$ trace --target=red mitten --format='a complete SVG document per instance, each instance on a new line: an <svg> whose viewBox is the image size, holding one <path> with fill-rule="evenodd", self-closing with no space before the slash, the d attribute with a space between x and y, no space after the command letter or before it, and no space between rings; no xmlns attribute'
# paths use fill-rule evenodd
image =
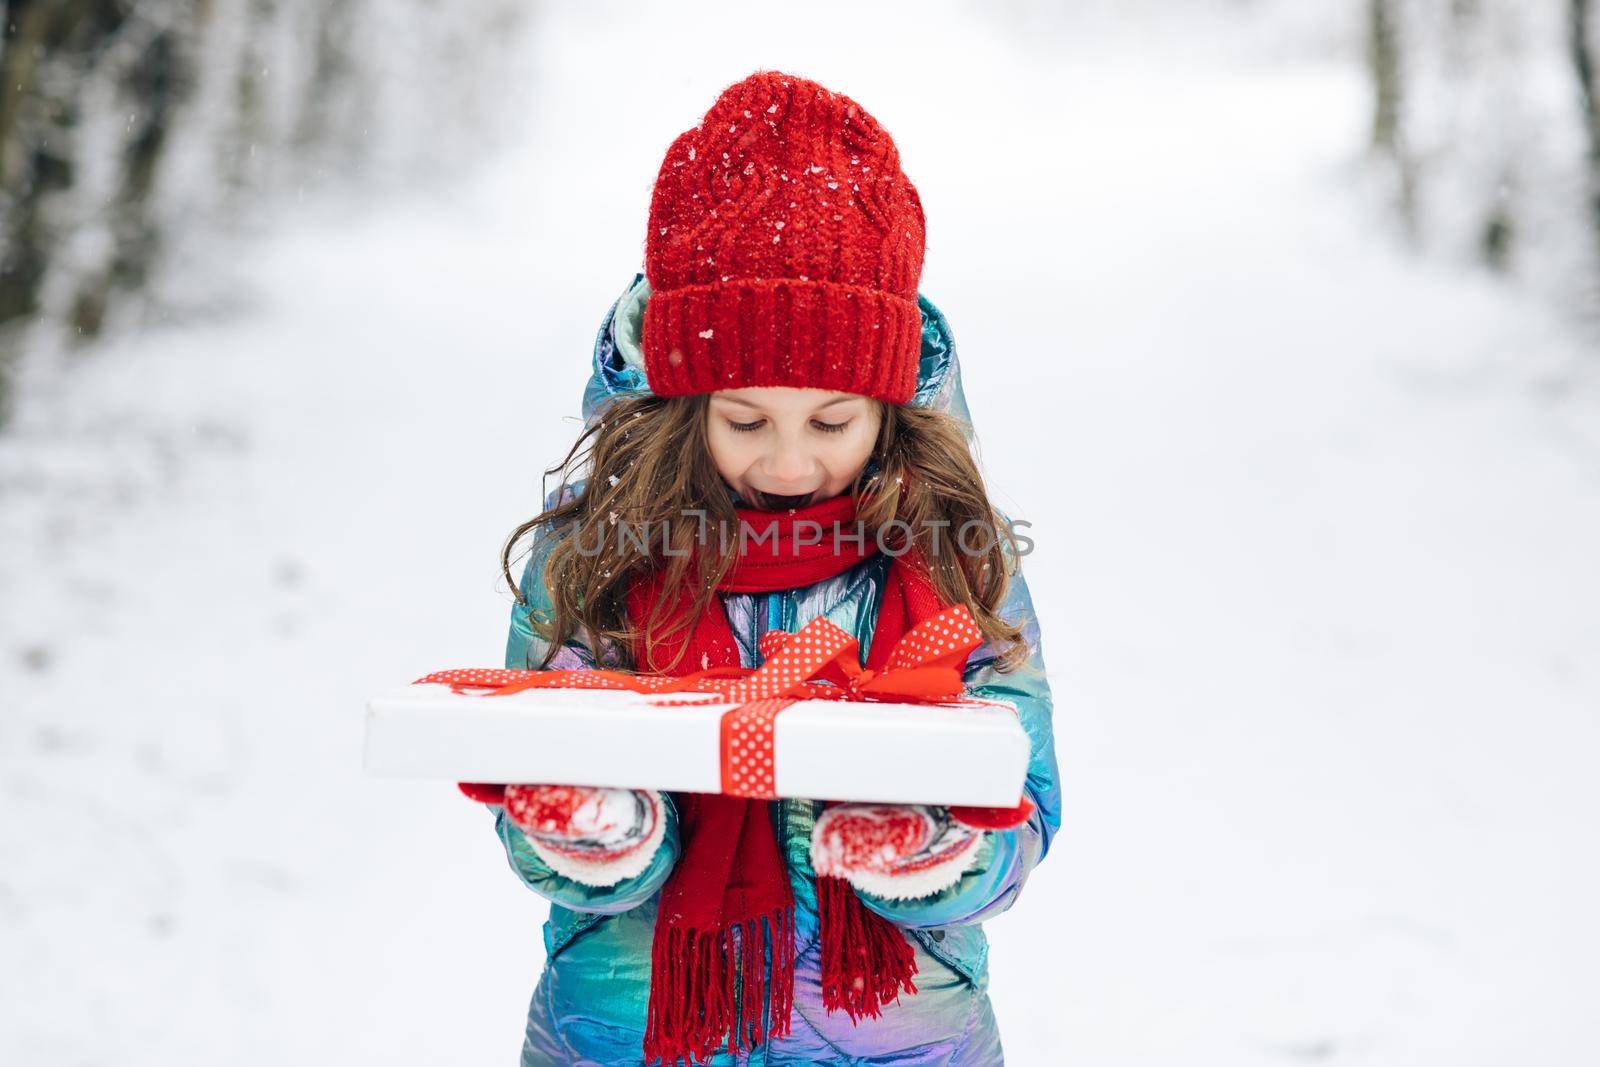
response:
<svg viewBox="0 0 1600 1067"><path fill-rule="evenodd" d="M953 820L945 808L923 805L888 805L853 803L828 807L819 817L813 831L811 857L817 875L843 877L862 890L891 900L928 896L956 882L976 857L984 832Z"/></svg>
<svg viewBox="0 0 1600 1067"><path fill-rule="evenodd" d="M948 808L951 817L964 825L981 829L1007 829L1024 824L1035 809L1035 805L1027 798L1023 798L1015 808L963 806L955 806Z"/></svg>
<svg viewBox="0 0 1600 1067"><path fill-rule="evenodd" d="M584 884L606 886L641 873L649 864L665 835L666 813L663 797L656 791L584 786L511 784L504 787L505 816L524 833L531 848L556 872Z"/></svg>
<svg viewBox="0 0 1600 1067"><path fill-rule="evenodd" d="M488 804L503 804L506 786L499 784L473 783L462 782L457 785L463 794L472 800Z"/></svg>

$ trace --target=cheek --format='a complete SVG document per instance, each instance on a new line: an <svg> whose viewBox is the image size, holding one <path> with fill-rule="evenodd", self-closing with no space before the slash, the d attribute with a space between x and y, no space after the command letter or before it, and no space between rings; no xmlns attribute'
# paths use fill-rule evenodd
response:
<svg viewBox="0 0 1600 1067"><path fill-rule="evenodd" d="M866 464L871 457L877 436L875 429L865 432L855 432L843 435L846 439L833 446L829 452L828 469L835 478L852 479Z"/></svg>
<svg viewBox="0 0 1600 1067"><path fill-rule="evenodd" d="M736 476L742 473L749 465L749 446L733 431L710 429L707 434L707 447L714 464L725 477Z"/></svg>

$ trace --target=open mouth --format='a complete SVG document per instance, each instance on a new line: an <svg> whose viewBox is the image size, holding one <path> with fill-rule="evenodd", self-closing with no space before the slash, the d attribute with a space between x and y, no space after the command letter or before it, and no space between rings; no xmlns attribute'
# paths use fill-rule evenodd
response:
<svg viewBox="0 0 1600 1067"><path fill-rule="evenodd" d="M752 489L750 495L753 503L761 510L776 511L796 509L804 506L812 500L815 494L811 493L795 495L783 495L771 494Z"/></svg>

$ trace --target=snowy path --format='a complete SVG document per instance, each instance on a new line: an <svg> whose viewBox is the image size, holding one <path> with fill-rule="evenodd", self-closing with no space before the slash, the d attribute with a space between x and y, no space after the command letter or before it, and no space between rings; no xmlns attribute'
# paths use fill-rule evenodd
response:
<svg viewBox="0 0 1600 1067"><path fill-rule="evenodd" d="M535 507L539 472L569 445L594 327L637 265L650 183L664 146L725 85L761 63L812 75L859 98L893 131L930 214L927 291L953 322L992 487L1038 542L1028 562L1055 687L1067 824L1016 908L990 925L994 995L1011 1063L1238 1065L1306 1061L1394 1065L1580 1063L1600 1055L1589 1017L1600 988L1597 839L1600 453L1580 432L1594 399L1544 388L1578 349L1543 310L1493 286L1404 260L1379 237L1345 159L1362 123L1362 86L1341 66L1245 64L1215 44L1158 35L1038 39L930 16L905 29L904 57L864 66L861 38L729 28L701 48L764 43L711 75L593 81L596 49L620 72L648 70L653 42L686 46L686 25L634 25L627 44L570 10L542 30L539 87L511 151L472 188L368 208L327 204L239 255L257 298L243 313L110 346L66 378L36 383L0 449L0 856L0 1043L18 1063L511 1063L540 959L541 904L507 870L485 813L443 789L361 776L361 703L370 691L438 666L498 662L510 594L496 586L500 538ZM959 64L915 65L960 40ZM1017 59L1030 44L1058 55L1052 67Z"/></svg>

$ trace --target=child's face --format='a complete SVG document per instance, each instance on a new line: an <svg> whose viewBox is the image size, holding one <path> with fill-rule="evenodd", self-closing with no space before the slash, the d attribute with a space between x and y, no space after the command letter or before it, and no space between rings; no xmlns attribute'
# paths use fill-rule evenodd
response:
<svg viewBox="0 0 1600 1067"><path fill-rule="evenodd" d="M707 437L711 455L723 479L745 499L766 511L797 507L835 496L848 490L874 451L883 412L876 401L860 395L813 388L753 387L711 393L708 405Z"/></svg>

